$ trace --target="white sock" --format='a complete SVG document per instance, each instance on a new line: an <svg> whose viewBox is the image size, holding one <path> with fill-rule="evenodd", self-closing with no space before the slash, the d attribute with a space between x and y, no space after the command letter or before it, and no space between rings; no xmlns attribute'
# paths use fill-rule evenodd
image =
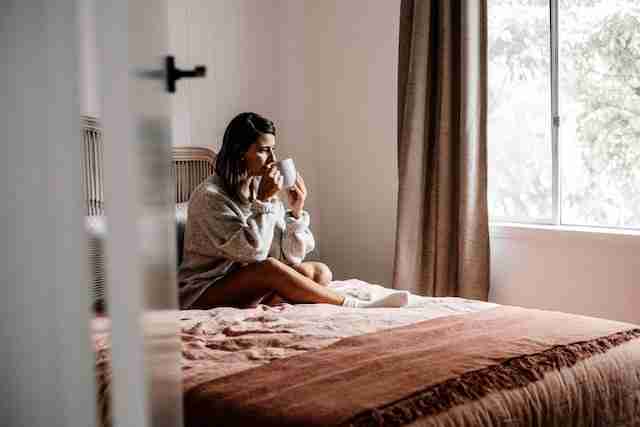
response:
<svg viewBox="0 0 640 427"><path fill-rule="evenodd" d="M403 307L408 304L409 294L407 291L397 291L399 292L394 292L384 297L368 302L347 296L346 295L341 306L353 308L382 308Z"/></svg>

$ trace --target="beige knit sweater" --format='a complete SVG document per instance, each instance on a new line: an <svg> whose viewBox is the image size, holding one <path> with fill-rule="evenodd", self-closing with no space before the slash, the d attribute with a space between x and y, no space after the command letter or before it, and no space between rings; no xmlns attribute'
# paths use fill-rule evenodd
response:
<svg viewBox="0 0 640 427"><path fill-rule="evenodd" d="M195 189L189 202L184 244L184 257L178 272L180 303L182 308L189 308L206 289L228 273L245 264L264 260L268 257L272 257L291 265L299 264L308 253L314 249L315 243L314 238L309 228L309 214L304 211L298 220L285 210L283 203L277 198L269 202L239 200L225 192L219 177L212 175Z"/></svg>

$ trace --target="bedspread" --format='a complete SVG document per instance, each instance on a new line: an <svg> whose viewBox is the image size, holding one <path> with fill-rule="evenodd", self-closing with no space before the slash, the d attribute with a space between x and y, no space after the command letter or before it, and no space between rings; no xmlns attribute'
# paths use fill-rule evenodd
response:
<svg viewBox="0 0 640 427"><path fill-rule="evenodd" d="M326 347L344 338L365 334L445 316L476 312L496 307L496 304L457 298L434 298L411 295L408 308L378 308L354 309L324 304L284 304L274 307L262 305L249 309L219 308L208 310L185 310L174 313L180 320L180 333L182 345L183 390L187 392L197 385L281 359ZM111 424L109 394L111 378L109 359L110 344L108 318L94 319L94 341L97 357L98 408L103 425ZM363 300L375 299L389 293L389 289L354 279L343 281L334 281L329 285L333 289Z"/></svg>
<svg viewBox="0 0 640 427"><path fill-rule="evenodd" d="M265 427L385 426L427 425L437 427L452 426L630 426L640 424L640 328L629 324L562 313L503 306L494 309L462 316L448 316L393 329L344 339L324 349L299 355L204 383L189 391L185 397L186 427L259 425Z"/></svg>

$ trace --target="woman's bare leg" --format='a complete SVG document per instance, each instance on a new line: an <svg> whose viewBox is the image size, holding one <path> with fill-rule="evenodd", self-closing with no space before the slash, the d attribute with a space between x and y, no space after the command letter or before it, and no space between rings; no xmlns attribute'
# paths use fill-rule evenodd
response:
<svg viewBox="0 0 640 427"><path fill-rule="evenodd" d="M244 306L254 302L273 292L288 301L299 303L325 303L337 305L341 305L344 300L343 296L315 282L295 269L273 258L250 264L231 273L208 288L206 292L193 304L193 308L207 309L218 306Z"/></svg>
<svg viewBox="0 0 640 427"><path fill-rule="evenodd" d="M322 286L326 286L333 280L332 272L326 264L318 262L305 262L291 267L294 268L293 269ZM286 302L288 302L275 292L274 292L262 299L261 303L266 305L273 306Z"/></svg>

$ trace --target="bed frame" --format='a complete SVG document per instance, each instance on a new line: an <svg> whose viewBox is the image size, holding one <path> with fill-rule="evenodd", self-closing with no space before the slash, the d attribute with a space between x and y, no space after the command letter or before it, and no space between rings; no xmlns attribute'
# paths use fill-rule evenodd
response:
<svg viewBox="0 0 640 427"><path fill-rule="evenodd" d="M90 280L89 285L92 293L93 307L96 312L104 312L105 290L104 243L106 235L105 220L103 149L102 131L96 117L82 116L82 185L85 203L86 226L88 242L88 257L90 273ZM173 147L171 175L175 182L176 224L176 243L177 263L181 263L186 219L186 206L193 191L199 184L214 172L216 154L210 149L203 147Z"/></svg>
<svg viewBox="0 0 640 427"><path fill-rule="evenodd" d="M173 162L172 175L175 179L176 198L175 203L184 203L188 202L192 192L201 182L214 173L216 155L212 150L202 147L173 147Z"/></svg>
<svg viewBox="0 0 640 427"><path fill-rule="evenodd" d="M104 215L104 194L102 132L95 117L86 116L82 116L82 161L83 183L84 197L86 209L85 214L89 216L99 216Z"/></svg>
<svg viewBox="0 0 640 427"><path fill-rule="evenodd" d="M82 143L83 154L82 158L83 186L86 208L85 213L89 216L104 216L104 183L103 152L102 131L96 118L88 116L83 116ZM187 203L192 193L199 183L200 183L214 172L216 153L210 149L203 147L191 147L181 146L172 148L173 165L171 173L175 181L175 204Z"/></svg>

